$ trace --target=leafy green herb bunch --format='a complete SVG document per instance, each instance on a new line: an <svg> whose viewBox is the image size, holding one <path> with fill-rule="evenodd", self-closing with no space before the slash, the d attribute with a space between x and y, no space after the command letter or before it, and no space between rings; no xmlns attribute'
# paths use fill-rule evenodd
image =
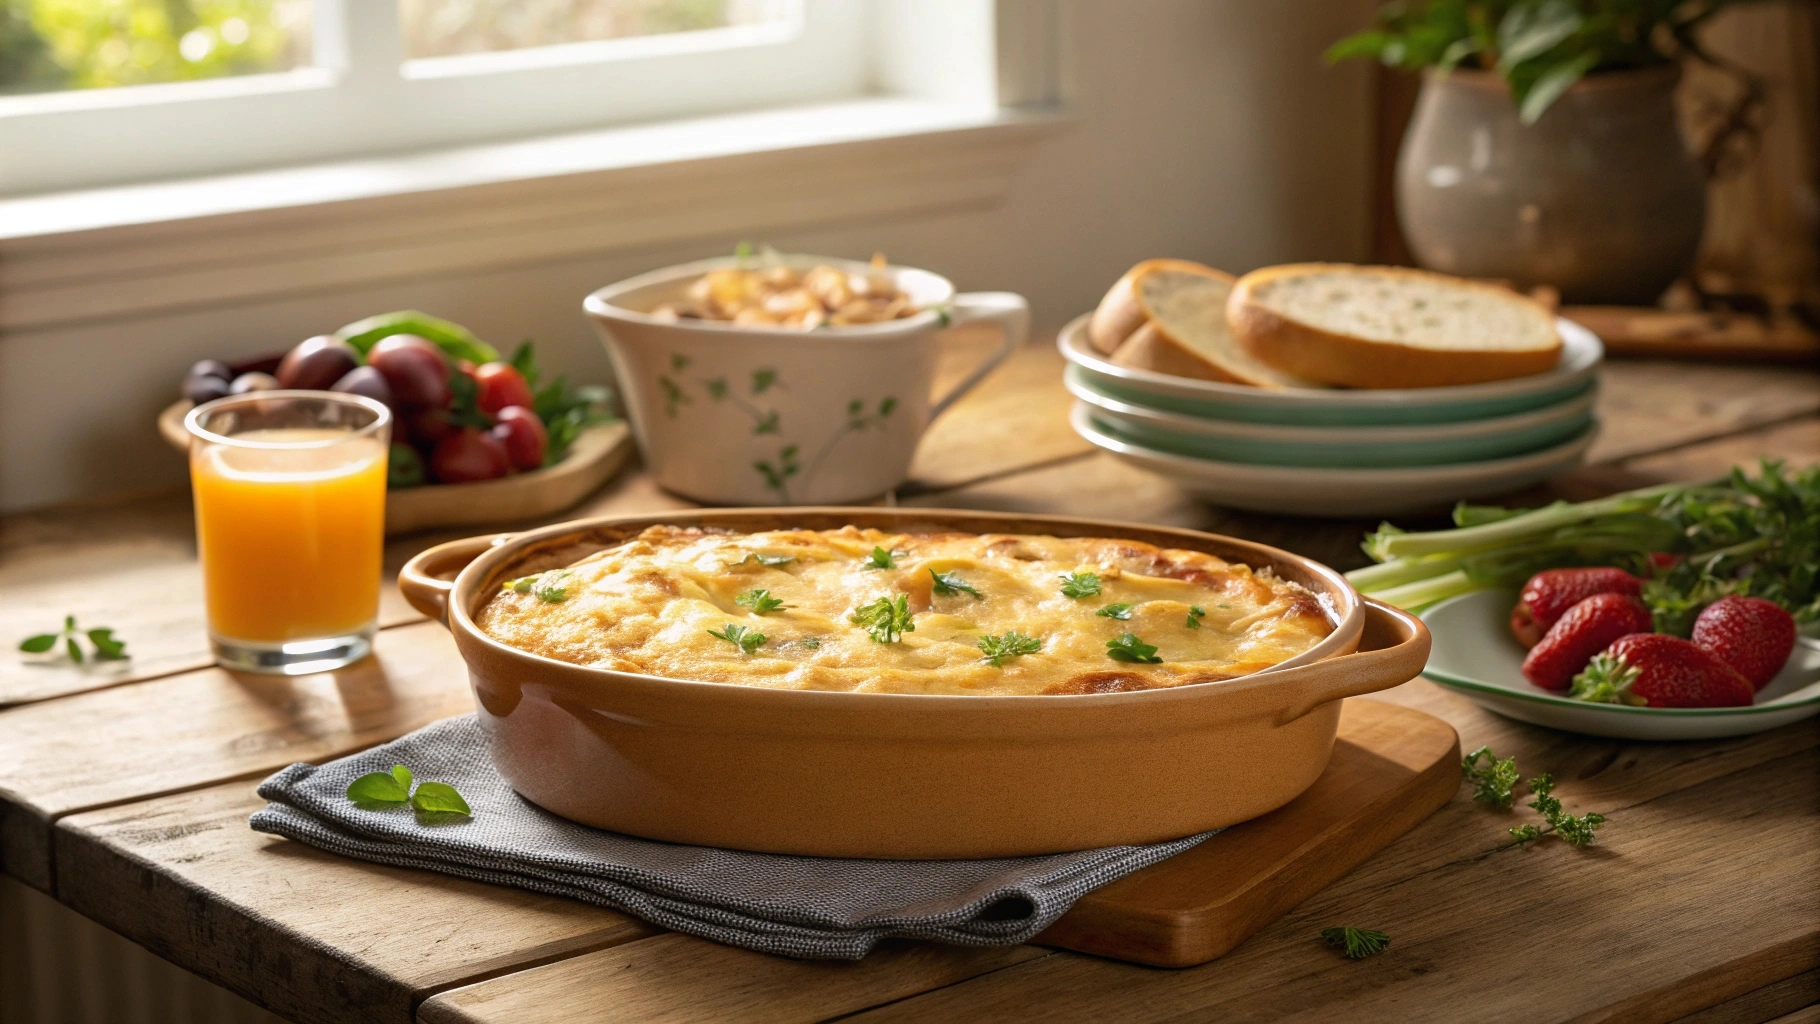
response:
<svg viewBox="0 0 1820 1024"><path fill-rule="evenodd" d="M1726 6L1746 0L1394 0L1381 8L1372 27L1334 43L1326 54L1329 61L1372 56L1388 66L1408 70L1430 67L1446 70L1461 67L1495 71L1509 83L1523 123L1532 125L1563 93L1588 73L1642 68L1675 63L1688 56L1720 66L1720 62L1701 49L1695 33Z"/></svg>

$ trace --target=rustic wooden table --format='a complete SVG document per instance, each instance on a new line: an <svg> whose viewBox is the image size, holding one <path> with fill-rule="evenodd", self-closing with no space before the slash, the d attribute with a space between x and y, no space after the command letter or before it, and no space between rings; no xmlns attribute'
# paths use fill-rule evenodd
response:
<svg viewBox="0 0 1820 1024"><path fill-rule="evenodd" d="M470 708L463 667L442 627L422 620L387 586L376 658L345 671L296 679L236 675L208 666L187 497L175 495L13 516L0 523L0 638L38 632L67 612L118 629L135 655L129 664L85 669L0 662L0 868L182 966L295 1020L380 1022L671 1020L1235 1019L1746 1022L1820 1020L1820 719L1730 741L1651 745L1586 738L1505 721L1421 680L1378 695L1451 721L1467 750L1488 743L1530 772L1552 770L1568 807L1610 817L1595 849L1512 848L1500 817L1461 798L1228 955L1202 967L1168 972L1037 947L984 950L892 943L860 963L794 963L660 931L619 913L551 897L346 860L248 830L255 781L292 761L322 761ZM1202 506L1169 484L1093 451L1069 431L1057 355L1040 345L1023 352L929 433L901 503L1066 513L1180 525L1253 537L1352 568L1365 522L1323 522L1231 513ZM1757 454L1820 462L1820 371L1619 361L1606 368L1600 402L1605 428L1588 464L1533 495L1580 498L1653 481L1706 478ZM569 516L683 506L633 470ZM1389 952L1363 963L1342 960L1315 940L1322 926L1362 922L1394 936ZM446 535L418 535L391 544L391 566ZM949 339L950 371L978 350L975 338Z"/></svg>

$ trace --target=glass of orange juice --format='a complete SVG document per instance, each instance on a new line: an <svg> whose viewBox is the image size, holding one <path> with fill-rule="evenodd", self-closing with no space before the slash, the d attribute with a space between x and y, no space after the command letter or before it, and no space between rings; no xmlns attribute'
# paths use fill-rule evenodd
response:
<svg viewBox="0 0 1820 1024"><path fill-rule="evenodd" d="M192 409L184 422L191 436L191 473L209 631L216 660L226 668L294 675L324 671L354 662L369 653L376 626L381 578L390 412L379 402L355 395L312 391L261 391L221 398Z"/></svg>

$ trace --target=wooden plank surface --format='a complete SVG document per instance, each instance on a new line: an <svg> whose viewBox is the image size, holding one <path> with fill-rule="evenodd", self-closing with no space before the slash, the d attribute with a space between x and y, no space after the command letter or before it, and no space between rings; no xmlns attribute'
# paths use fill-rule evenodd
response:
<svg viewBox="0 0 1820 1024"><path fill-rule="evenodd" d="M276 1012L301 1021L409 1022L419 1001L433 991L644 937L657 930L623 914L563 898L342 858L247 828L247 816L265 804L243 781L68 817L60 823L56 845L58 875L81 883L63 886L63 898L74 908L155 952Z"/></svg>
<svg viewBox="0 0 1820 1024"><path fill-rule="evenodd" d="M337 860L245 831L250 781L291 761L331 757L468 708L465 675L440 629L423 623L382 633L380 668L290 681L183 668L203 658L187 500L172 496L104 508L56 510L0 520L0 621L20 634L44 628L44 603L123 630L136 652L130 682L9 664L0 670L0 703L113 686L0 711L0 865L183 964L271 1004L314 992L285 1012L309 1019L372 1019L335 1000L363 993L391 1020L423 999L424 1020L550 1020L538 992L579 1000L603 979L623 979L611 1001L579 1005L576 1021L773 1006L782 1020L868 1011L881 1016L1234 1016L1469 1006L1497 1010L1481 1019L1566 1019L1583 1010L1695 1014L1815 969L1792 912L1820 919L1805 902L1763 908L1747 894L1705 892L1732 956L1688 932L1706 907L1642 887L1671 869L1692 882L1784 879L1787 864L1770 856L1797 837L1817 851L1814 807L1765 781L1811 771L1820 728L1809 722L1755 738L1692 744L1619 744L1504 721L1424 682L1380 696L1443 716L1465 741L1519 754L1526 771L1555 770L1570 809L1611 813L1599 851L1501 851L1503 819L1458 797L1422 826L1220 961L1188 972L1156 972L1035 948L971 952L905 944L867 969L828 973L671 935L653 939L610 912L444 879ZM1369 524L1244 515L1202 506L1166 482L1089 450L1068 430L1056 356L1036 344L933 428L901 497L906 503L1095 515L1213 529L1283 545L1345 568L1363 562L1356 543ZM1759 452L1820 459L1820 373L1623 362L1606 368L1599 464L1556 482L1574 498L1659 479L1692 479ZM1593 949L1603 970L1592 1002L1530 1001L1507 977L1533 978L1534 950ZM1395 927L1392 953L1359 965L1336 959L1309 935L1357 910ZM618 478L571 515L683 507L639 472ZM951 340L942 370L951 380L984 339ZM1667 931L1635 937L1659 912L1677 915ZM448 535L406 538L394 560ZM1544 927L1526 909L1531 899L1554 915ZM507 982L522 975L540 986L529 995ZM1478 990L1460 977L1495 976ZM1520 940L1500 930L1514 914Z"/></svg>
<svg viewBox="0 0 1820 1024"><path fill-rule="evenodd" d="M1315 1021L1341 1019L1421 1022L1581 1020L1670 1021L1820 965L1820 889L1810 884L1820 852L1811 779L1820 768L1820 752L1810 749L1689 788L1616 808L1595 849L1581 852L1556 841L1521 850L1504 842L1392 880L1357 871L1226 957L1202 967L1167 973L1061 953L854 1017L855 1021L1118 1019L1128 1021L1197 1019ZM1367 961L1349 962L1318 942L1320 928L1342 924L1378 928L1393 937L1388 951ZM1470 822L1433 818L1375 860L1394 863L1397 850L1446 841L1444 830L1468 828L1490 836L1503 823L1496 814L1476 812Z"/></svg>
<svg viewBox="0 0 1820 1024"><path fill-rule="evenodd" d="M62 815L199 787L234 778L261 776L296 761L318 761L382 742L426 724L473 708L465 668L450 637L440 625L425 622L380 633L375 656L336 672L294 677L238 673L212 668L0 711L0 867L36 888L51 891L50 825Z"/></svg>

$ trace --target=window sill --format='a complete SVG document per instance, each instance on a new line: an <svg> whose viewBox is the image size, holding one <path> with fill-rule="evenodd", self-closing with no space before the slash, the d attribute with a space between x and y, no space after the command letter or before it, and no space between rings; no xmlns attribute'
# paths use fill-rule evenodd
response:
<svg viewBox="0 0 1820 1024"><path fill-rule="evenodd" d="M248 302L376 282L481 270L700 239L723 239L791 226L988 205L1002 200L1035 145L1069 121L1060 110L981 109L905 99L871 99L672 122L427 153L191 180L0 200L0 332L32 331L192 308Z"/></svg>

